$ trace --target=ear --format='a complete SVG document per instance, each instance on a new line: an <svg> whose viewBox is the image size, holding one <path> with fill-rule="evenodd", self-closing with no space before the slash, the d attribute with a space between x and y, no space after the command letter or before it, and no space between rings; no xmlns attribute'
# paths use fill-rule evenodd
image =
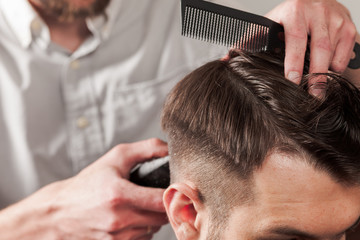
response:
<svg viewBox="0 0 360 240"><path fill-rule="evenodd" d="M184 183L175 183L168 187L164 193L163 199L169 220L174 230L178 240L195 240L200 239L201 228L206 224L205 219L206 212L203 205L198 196L198 191L188 185Z"/></svg>

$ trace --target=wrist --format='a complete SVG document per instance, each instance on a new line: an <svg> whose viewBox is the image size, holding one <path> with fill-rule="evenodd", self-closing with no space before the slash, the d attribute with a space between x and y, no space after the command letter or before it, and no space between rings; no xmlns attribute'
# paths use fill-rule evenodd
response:
<svg viewBox="0 0 360 240"><path fill-rule="evenodd" d="M54 216L57 210L51 199L54 195L52 195L58 183L56 183L44 187L37 192L27 198L0 211L0 225L1 239L7 240L8 239L34 239L38 240L44 239L48 240L57 239L58 234L57 233L56 223L54 221Z"/></svg>

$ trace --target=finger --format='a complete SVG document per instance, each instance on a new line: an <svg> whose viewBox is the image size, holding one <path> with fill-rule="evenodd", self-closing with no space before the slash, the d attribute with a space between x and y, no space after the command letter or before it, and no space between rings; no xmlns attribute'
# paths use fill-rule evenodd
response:
<svg viewBox="0 0 360 240"><path fill-rule="evenodd" d="M329 34L328 26L326 22L325 17L320 15L315 19L312 22L310 26L311 31L310 58L310 73L327 73L330 65L333 53L333 44Z"/></svg>
<svg viewBox="0 0 360 240"><path fill-rule="evenodd" d="M334 71L339 73L343 73L347 67L352 56L355 43L356 33L356 29L355 27L352 23L347 26L342 27L342 31L343 32L338 35L343 36L338 42L335 51L330 67L330 69Z"/></svg>
<svg viewBox="0 0 360 240"><path fill-rule="evenodd" d="M327 77L319 75L320 76L313 76L309 79L309 83L311 79L314 83L310 85L309 86L309 93L315 97L320 98L318 99L323 99L326 95L327 86L328 86L326 82Z"/></svg>
<svg viewBox="0 0 360 240"><path fill-rule="evenodd" d="M113 235L118 235L125 232L132 231L138 231L139 235L147 235L156 233L160 230L162 226L156 225L146 225L142 226L134 227L129 227L120 231L110 233Z"/></svg>
<svg viewBox="0 0 360 240"><path fill-rule="evenodd" d="M284 69L285 77L296 84L300 83L303 71L305 54L307 46L308 34L306 22L304 14L304 7L305 9L304 1L293 1L291 2L284 2L265 15L268 16L267 17L283 25L285 33L285 52Z"/></svg>
<svg viewBox="0 0 360 240"><path fill-rule="evenodd" d="M310 61L310 66L309 73L326 73L328 72L333 55L334 43L330 38L329 29L327 24L325 15L323 16L320 15L313 21L310 27L311 31ZM327 81L327 76L317 76L309 79L308 83L309 87L309 93L316 97L322 98L325 94L325 88L316 86L323 86L319 83L323 83Z"/></svg>
<svg viewBox="0 0 360 240"><path fill-rule="evenodd" d="M115 221L111 223L111 233L116 234L122 233L127 231L130 229L142 228L143 227L152 226L152 229L156 229L155 230L168 223L168 221L167 217L165 213L158 213L146 211L129 211L129 212L125 211L126 212L127 212L127 217L123 219L120 220L122 221ZM123 212L124 214L124 209L119 209L119 215L124 215Z"/></svg>
<svg viewBox="0 0 360 240"><path fill-rule="evenodd" d="M130 228L118 233L111 233L112 237L112 239L119 240L148 240L152 239L154 233L152 230L152 228L151 227L149 232L149 226L143 226L145 227L131 228Z"/></svg>
<svg viewBox="0 0 360 240"><path fill-rule="evenodd" d="M128 145L127 151L125 151L124 157L124 161L122 166L124 171L129 171L135 166L139 163L141 163L154 158L157 158L165 156L168 154L168 150L167 143L159 139L153 138L154 139L150 139L138 142Z"/></svg>
<svg viewBox="0 0 360 240"><path fill-rule="evenodd" d="M284 5L287 3L281 3L264 15L265 17L277 22L280 22L281 17L281 13L282 14L286 12L286 8L284 8Z"/></svg>
<svg viewBox="0 0 360 240"><path fill-rule="evenodd" d="M289 23L284 23L285 37L285 56L284 65L285 77L294 83L299 84L301 80L301 78L303 71L305 55L307 45L308 35L306 26L304 21L302 21L303 17L302 15L297 15L300 13L295 13L295 15L287 22Z"/></svg>
<svg viewBox="0 0 360 240"><path fill-rule="evenodd" d="M223 61L228 61L230 58L229 54L226 55L219 60Z"/></svg>
<svg viewBox="0 0 360 240"><path fill-rule="evenodd" d="M122 174L127 174L132 168L138 164L154 158L166 156L168 154L168 150L167 143L159 139L154 138L146 140L128 144L120 144L112 149L102 158L101 163L110 165L117 168Z"/></svg>
<svg viewBox="0 0 360 240"><path fill-rule="evenodd" d="M134 207L138 209L164 213L165 212L165 208L162 199L165 189L155 188L143 187L129 182L129 185L131 190L131 194L127 194L123 196L125 200L126 201Z"/></svg>

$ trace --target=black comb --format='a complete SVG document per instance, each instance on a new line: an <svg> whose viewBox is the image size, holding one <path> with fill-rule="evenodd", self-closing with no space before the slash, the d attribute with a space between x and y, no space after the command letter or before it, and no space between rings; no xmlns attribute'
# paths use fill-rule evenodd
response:
<svg viewBox="0 0 360 240"><path fill-rule="evenodd" d="M182 6L182 35L189 37L230 47L239 48L246 51L253 52L258 52L267 51L279 53L280 52L284 53L285 49L284 34L284 30L283 26L265 17L250 13L202 0L181 0ZM355 58L350 61L348 67L354 69L360 68L360 46L357 42L354 48Z"/></svg>

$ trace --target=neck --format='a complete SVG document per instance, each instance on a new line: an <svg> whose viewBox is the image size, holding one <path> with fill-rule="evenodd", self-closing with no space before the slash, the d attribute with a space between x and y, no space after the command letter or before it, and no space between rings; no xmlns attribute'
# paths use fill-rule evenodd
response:
<svg viewBox="0 0 360 240"><path fill-rule="evenodd" d="M48 14L43 8L42 4L37 0L28 0L29 2L48 26L51 40L55 43L65 48L72 52L76 51L76 50L91 34L86 24L86 18L73 19L72 21L65 22L67 21L62 21L53 16Z"/></svg>

